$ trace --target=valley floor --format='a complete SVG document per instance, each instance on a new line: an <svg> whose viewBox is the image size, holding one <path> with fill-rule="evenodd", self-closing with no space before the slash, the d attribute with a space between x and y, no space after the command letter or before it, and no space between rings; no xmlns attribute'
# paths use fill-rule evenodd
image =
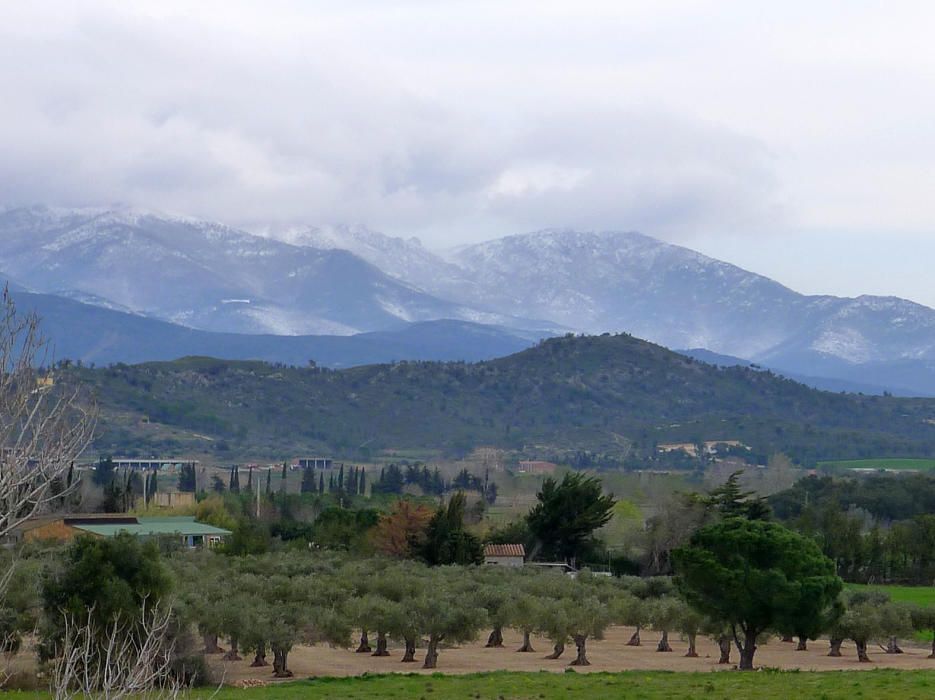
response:
<svg viewBox="0 0 935 700"><path fill-rule="evenodd" d="M697 644L698 658L686 658L687 643L676 634L670 634L671 653L655 652L658 633L643 630L641 647L626 646L633 629L615 626L608 631L604 640L588 642L588 656L592 666L574 669L581 673L631 671L682 671L687 672L722 671L733 667L718 665L718 651L715 642L699 637ZM873 664L858 663L853 645L845 642L842 658L827 657L828 641L809 642L809 651L797 652L794 645L773 638L757 650L756 663L759 668L811 671L869 670L879 668L932 670L933 685L931 697L935 697L935 659L927 659L930 648L908 641L901 643L905 653L898 655L887 655L880 649L870 651ZM535 653L519 653L515 651L521 646L521 636L510 630L504 630L504 648L485 649L482 639L477 643L440 650L437 672L444 674L464 674L499 671L564 672L574 657L574 646L570 644L560 660L543 659L552 649L547 640L534 638ZM361 674L387 674L396 673L433 674L421 669L421 653L417 653L418 664L400 664L401 649L391 647L391 657L378 658L348 650L316 646L295 648L289 655L289 666L296 678L357 676ZM271 668L250 668L251 657L239 662L225 662L215 657L211 664L229 686L254 681L273 682ZM732 661L738 661L737 651L732 650Z"/></svg>

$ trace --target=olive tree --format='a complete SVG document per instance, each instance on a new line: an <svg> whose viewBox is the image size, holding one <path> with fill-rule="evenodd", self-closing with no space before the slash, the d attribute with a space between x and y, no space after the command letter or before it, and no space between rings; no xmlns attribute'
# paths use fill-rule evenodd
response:
<svg viewBox="0 0 935 700"><path fill-rule="evenodd" d="M622 578L620 583L633 599L626 599L626 605L618 605L618 612L617 621L623 625L636 627L626 646L641 646L641 629L649 623L649 610L648 601L670 594L673 590L671 581L668 577L660 576L644 578L628 576Z"/></svg>
<svg viewBox="0 0 935 700"><path fill-rule="evenodd" d="M485 646L489 648L503 648L503 627L509 624L510 614L510 607L514 600L511 589L512 581L512 572L500 567L490 567L480 570L474 574L476 586L476 598L478 602L485 610L492 629Z"/></svg>
<svg viewBox="0 0 935 700"><path fill-rule="evenodd" d="M569 664L573 666L590 666L587 656L587 639L601 639L605 630L612 623L612 613L610 607L596 596L587 586L579 584L565 589L559 596L543 600L540 607L540 621L538 626L541 632L553 642L555 651L546 658L559 658L564 650L565 642L570 638L576 645L577 656Z"/></svg>
<svg viewBox="0 0 935 700"><path fill-rule="evenodd" d="M465 591L456 586L454 578L461 576L460 570L443 570L439 572L426 572L426 588L420 596L408 602L408 609L418 624L419 629L428 639L423 668L432 669L437 667L439 645L443 642L460 643L474 640L482 626L488 623L486 613L471 596L465 595Z"/></svg>
<svg viewBox="0 0 935 700"><path fill-rule="evenodd" d="M682 602L675 597L667 596L652 601L648 607L648 619L653 629L660 633L660 638L656 648L656 652L673 652L668 640L668 632L677 626L683 611Z"/></svg>
<svg viewBox="0 0 935 700"><path fill-rule="evenodd" d="M929 607L915 606L910 609L910 618L913 629L918 633L932 634L932 643L931 652L928 658L935 659L935 607Z"/></svg>
<svg viewBox="0 0 935 700"><path fill-rule="evenodd" d="M774 523L736 518L727 518L721 522L701 529L692 536L689 545L673 552L678 588L688 603L701 613L730 626L732 636L741 656L739 669L752 671L758 636L768 630L786 628L792 619L821 614L839 594L844 585L834 572L834 564L823 555L815 542Z"/></svg>
<svg viewBox="0 0 935 700"><path fill-rule="evenodd" d="M889 640L907 632L911 627L911 616L909 608L893 603L885 592L873 590L848 591L844 601L846 609L830 630L831 642L830 656L840 656L840 648L842 639L851 639L855 644L858 660L864 663L872 662L867 652L869 643L875 640L885 639Z"/></svg>
<svg viewBox="0 0 935 700"><path fill-rule="evenodd" d="M698 656L696 645L697 636L706 630L707 621L704 616L699 613L680 599L677 602L678 612L676 619L676 628L686 637L688 644L688 649L684 657L694 658Z"/></svg>

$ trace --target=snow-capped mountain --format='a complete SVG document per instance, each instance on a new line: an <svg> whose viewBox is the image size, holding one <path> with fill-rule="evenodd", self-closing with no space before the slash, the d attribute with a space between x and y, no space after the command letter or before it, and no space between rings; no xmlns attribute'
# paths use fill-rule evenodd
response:
<svg viewBox="0 0 935 700"><path fill-rule="evenodd" d="M625 331L670 347L703 348L803 374L840 377L857 382L888 384L911 390L913 373L935 373L935 310L903 299L863 296L856 299L802 295L770 279L679 246L672 245L638 233L553 230L511 236L434 255L416 241L389 238L373 232L336 227L327 232L328 247L347 247L382 269L393 269L397 276L436 295L505 314L546 318L572 329L588 332ZM322 245L323 237L296 238ZM443 275L429 274L433 270L445 270Z"/></svg>
<svg viewBox="0 0 935 700"><path fill-rule="evenodd" d="M325 250L344 249L371 263L390 276L421 288L438 290L450 288L463 282L464 271L423 246L418 238L412 237L407 239L385 235L360 225L330 225L289 230L278 235L279 239L292 244Z"/></svg>
<svg viewBox="0 0 935 700"><path fill-rule="evenodd" d="M144 315L203 330L236 333L344 335L395 328L406 323L448 319L495 325L528 340L570 329L592 333L623 331L674 348L702 348L800 375L839 378L866 385L888 386L903 393L917 389L935 393L935 310L902 299L864 296L853 299L799 294L770 279L707 256L636 233L550 230L508 237L437 254L414 239L393 238L359 226L308 227L262 237L215 223L130 210L63 210L35 207L0 211L0 268L26 288L120 311Z"/></svg>
<svg viewBox="0 0 935 700"><path fill-rule="evenodd" d="M36 206L0 212L0 268L34 291L52 293L69 289L68 296L205 330L246 333L299 334L346 334L390 328L402 323L446 318L493 324L524 325L520 320L446 301L387 275L352 253L337 249L323 250L264 238L215 223L128 210L60 210Z"/></svg>

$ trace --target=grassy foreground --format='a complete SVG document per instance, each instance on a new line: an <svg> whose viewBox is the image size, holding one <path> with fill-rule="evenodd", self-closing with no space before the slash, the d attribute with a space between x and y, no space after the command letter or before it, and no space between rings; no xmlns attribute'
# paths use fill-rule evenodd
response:
<svg viewBox="0 0 935 700"><path fill-rule="evenodd" d="M786 699L796 697L818 700L837 698L859 698L912 700L935 697L935 671L909 671L874 670L845 672L797 672L763 671L751 673L729 672L680 673L674 672L573 673L557 674L547 672L531 673L500 672L464 675L374 675L349 678L324 678L251 689L225 689L216 696L219 700L247 700L338 699L361 700L392 698L422 700L461 698L465 699L504 700L595 698L606 700L611 698L658 699L729 698ZM212 693L206 692L201 697L208 698Z"/></svg>

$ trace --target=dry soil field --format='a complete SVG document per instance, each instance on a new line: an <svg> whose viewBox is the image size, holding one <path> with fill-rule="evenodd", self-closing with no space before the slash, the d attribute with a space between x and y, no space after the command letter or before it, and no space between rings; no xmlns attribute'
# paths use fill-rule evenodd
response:
<svg viewBox="0 0 935 700"><path fill-rule="evenodd" d="M671 653L655 652L657 634L649 630L642 633L643 646L638 647L625 646L632 633L632 628L614 627L609 630L604 640L588 642L589 667L575 669L582 672L638 670L706 671L732 668L717 664L718 652L716 644L706 638L699 638L697 644L699 658L684 658L688 645L676 635L670 634ZM795 645L773 638L757 650L756 662L759 667L824 671L829 670L865 670L873 668L916 669L935 669L935 659L926 659L931 649L900 642L905 654L888 655L878 648L870 648L872 663L863 665L857 661L853 645L845 642L841 658L827 657L828 641L810 642L808 651L796 652ZM503 670L514 671L564 671L574 656L574 645L569 645L560 660L548 660L543 657L551 651L551 645L544 639L534 639L535 653L519 653L514 651L521 646L521 636L506 629L503 648L486 649L482 641L454 648L442 648L436 672L456 674ZM364 673L420 672L422 653L417 653L418 664L400 664L401 649L390 646L391 656L380 658L325 646L295 647L289 656L289 666L297 678L316 676L352 676ZM229 684L248 679L271 680L271 668L250 668L251 657L239 662L225 662L214 656L211 663ZM732 661L737 662L737 651L732 650Z"/></svg>

